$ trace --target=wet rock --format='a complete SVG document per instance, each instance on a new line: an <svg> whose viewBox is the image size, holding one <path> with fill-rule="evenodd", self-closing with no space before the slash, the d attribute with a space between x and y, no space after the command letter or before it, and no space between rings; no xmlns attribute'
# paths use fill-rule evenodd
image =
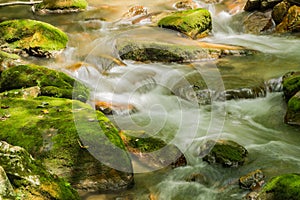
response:
<svg viewBox="0 0 300 200"><path fill-rule="evenodd" d="M96 101L95 104L95 108L100 111L107 115L117 114L118 115L125 115L133 113L137 111L137 109L131 104L127 104L117 103L101 101Z"/></svg>
<svg viewBox="0 0 300 200"><path fill-rule="evenodd" d="M33 7L33 11L37 13L38 14L54 14L52 13L61 14L66 13L77 12L81 11L87 8L88 4L86 0L43 0L43 2L39 4L37 4Z"/></svg>
<svg viewBox="0 0 300 200"><path fill-rule="evenodd" d="M273 19L276 24L280 24L283 20L284 17L287 13L290 7L290 3L287 2L287 1L283 1L279 3L273 8L272 13L272 17Z"/></svg>
<svg viewBox="0 0 300 200"><path fill-rule="evenodd" d="M188 181L186 182L195 182L206 185L208 183L207 178L205 175L199 173L195 173L193 174L192 174L184 180Z"/></svg>
<svg viewBox="0 0 300 200"><path fill-rule="evenodd" d="M243 196L243 200L259 200L258 197L258 193L253 191L249 193L244 197Z"/></svg>
<svg viewBox="0 0 300 200"><path fill-rule="evenodd" d="M290 4L300 6L300 1L298 0L287 0Z"/></svg>
<svg viewBox="0 0 300 200"><path fill-rule="evenodd" d="M38 198L42 200L45 199L80 199L76 191L70 187L69 183L62 180L53 176L34 160L30 154L23 148L17 146L13 146L1 140L0 145L0 164L3 168L12 184L16 189L18 194L23 199L33 199Z"/></svg>
<svg viewBox="0 0 300 200"><path fill-rule="evenodd" d="M181 0L183 1L179 1L174 4L174 7L179 10L185 10L196 9L198 6L194 1L190 0Z"/></svg>
<svg viewBox="0 0 300 200"><path fill-rule="evenodd" d="M272 8L277 4L281 2L283 0L248 0L245 5L244 8L245 11L256 11L254 10L260 11L264 11L268 9Z"/></svg>
<svg viewBox="0 0 300 200"><path fill-rule="evenodd" d="M239 184L241 188L245 189L256 190L260 189L260 188L264 182L264 177L265 177L262 171L260 170L256 170L252 172L239 178Z"/></svg>
<svg viewBox="0 0 300 200"><path fill-rule="evenodd" d="M31 87L22 89L11 90L4 92L0 93L0 99L7 98L21 98L26 99L38 97L41 93L40 88L37 86L33 86L35 87Z"/></svg>
<svg viewBox="0 0 300 200"><path fill-rule="evenodd" d="M124 14L123 17L128 18L139 16L146 15L148 14L148 12L147 8L146 8L142 6L134 6L130 8L127 13Z"/></svg>
<svg viewBox="0 0 300 200"><path fill-rule="evenodd" d="M51 96L65 98L73 99L77 99L82 101L86 101L89 97L89 93L88 88L79 82L63 73L54 70L39 66L33 65L20 65L11 68L2 72L1 76L0 85L0 92L8 91L10 90L31 87L37 86L40 87L41 95L44 96Z"/></svg>
<svg viewBox="0 0 300 200"><path fill-rule="evenodd" d="M300 7L299 7L295 5L289 8L287 13L280 24L276 26L276 31L280 33L291 32L299 32L300 30Z"/></svg>
<svg viewBox="0 0 300 200"><path fill-rule="evenodd" d="M30 55L40 57L52 57L59 51L65 48L68 41L68 38L66 34L57 28L49 24L42 22L33 20L25 19L21 19L19 20L10 20L0 23L0 38L2 38L2 42L0 39L0 45L7 45L9 52L14 52L15 49L20 50L29 54ZM22 54L21 52L18 53Z"/></svg>
<svg viewBox="0 0 300 200"><path fill-rule="evenodd" d="M210 147L213 145L212 149L210 151L207 155L203 157L203 160L206 161L211 164L217 163L221 164L225 167L237 167L243 164L248 153L246 149L242 146L235 142L230 140L220 140L216 141L208 141L206 145Z"/></svg>
<svg viewBox="0 0 300 200"><path fill-rule="evenodd" d="M170 29L178 31L185 34L194 39L206 36L211 30L212 28L212 22L210 12L205 9L200 8L194 10L180 11L173 13L168 16L163 18L158 22L158 26L161 27Z"/></svg>
<svg viewBox="0 0 300 200"><path fill-rule="evenodd" d="M300 72L289 72L283 76L283 90L286 101L288 102L290 98L294 96L299 90L300 92Z"/></svg>
<svg viewBox="0 0 300 200"><path fill-rule="evenodd" d="M10 67L18 65L20 62L20 57L18 55L14 54L10 54L0 50L0 73L6 69L10 68ZM1 46L0 48L1 50Z"/></svg>
<svg viewBox="0 0 300 200"><path fill-rule="evenodd" d="M8 107L5 111L11 114L10 118L1 122L0 139L5 139L11 144L24 147L32 156L46 167L51 173L63 178L72 184L72 186L78 190L91 191L114 191L126 189L132 187L133 183L133 178L131 161L123 143L119 136L118 131L110 121L103 113L94 110L88 105L79 101L49 97L39 97L37 98L28 100L13 98L0 99L0 104ZM40 111L47 110L47 114Z"/></svg>
<svg viewBox="0 0 300 200"><path fill-rule="evenodd" d="M0 199L14 199L15 194L12 186L8 178L4 169L0 166Z"/></svg>
<svg viewBox="0 0 300 200"><path fill-rule="evenodd" d="M285 175L281 175L274 177L269 181L266 184L260 192L259 191L258 199L263 200L279 200L296 199L300 199L300 175L298 174L283 174Z"/></svg>
<svg viewBox="0 0 300 200"><path fill-rule="evenodd" d="M244 32L249 33L255 34L259 34L264 32L271 31L274 27L272 19L271 14L270 12L266 13L262 12L252 12L244 21Z"/></svg>
<svg viewBox="0 0 300 200"><path fill-rule="evenodd" d="M176 146L168 144L161 140L152 136L150 136L142 132L130 131L120 131L120 135L126 146L129 152L131 152L132 157L137 159L141 163L149 169L155 170L171 166L174 168L176 167L185 166L187 163L186 159L179 149Z"/></svg>
<svg viewBox="0 0 300 200"><path fill-rule="evenodd" d="M208 60L216 59L225 56L236 56L251 55L255 53L255 51L247 49L237 46L221 45L205 43L203 42L195 44L189 46L180 44L148 40L134 40L136 41L128 40L118 40L116 48L118 51L121 59L128 60L132 60L144 62L188 62Z"/></svg>
<svg viewBox="0 0 300 200"><path fill-rule="evenodd" d="M294 125L300 125L300 89L288 102L286 115L285 116L285 121L287 124Z"/></svg>

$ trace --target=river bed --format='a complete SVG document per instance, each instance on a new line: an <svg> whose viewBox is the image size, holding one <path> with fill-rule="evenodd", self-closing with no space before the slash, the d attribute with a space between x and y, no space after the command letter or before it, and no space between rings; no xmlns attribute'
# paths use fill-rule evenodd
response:
<svg viewBox="0 0 300 200"><path fill-rule="evenodd" d="M48 22L66 31L70 39L67 49L58 58L47 60L43 59L29 58L30 62L40 64L66 72L86 83L94 90L90 100L113 101L120 103L129 103L135 106L139 112L130 114L121 113L110 116L111 120L121 129L143 131L158 136L162 139L178 146L184 153L188 160L188 165L173 170L163 169L156 171L148 171L135 164L135 185L132 189L115 194L96 194L82 193L82 198L86 200L109 199L149 199L149 197L165 200L190 199L197 200L240 199L248 192L239 188L237 181L239 177L257 169L263 170L267 180L273 176L284 173L300 173L300 146L300 128L284 124L284 116L286 107L282 92L267 92L267 96L254 99L244 99L214 102L210 105L201 105L197 103L188 101L173 94L174 87L180 78L190 73L194 72L203 76L208 87L223 90L234 85L245 84L245 80L252 82L276 79L290 71L300 70L300 37L289 35L284 36L244 34L239 28L237 13L241 12L241 6L245 2L239 2L235 7L229 7L230 1L225 1L216 5L195 1L209 9L213 16L213 31L211 35L198 41L222 44L236 45L263 52L257 55L236 57L232 56L222 58L217 61L209 61L187 64L139 63L125 60L126 67L118 66L112 67L112 60L102 57L106 54L114 56L116 52L112 47L116 39L123 38L132 38L137 40L150 39L155 41L174 42L188 45L194 42L186 38L180 37L174 32L154 27L147 21L133 25L121 17L134 5L142 5L148 8L150 12L169 11L174 10L173 5L175 0L162 1L158 0L146 1L111 1L90 0L88 11L77 14L52 15L40 16L32 14L29 6L17 6L9 8L0 8L0 20L19 18L30 18ZM245 165L238 168L225 168L210 165L202 161L199 148L203 140L212 139L232 139L247 148L249 155ZM91 64L86 68L74 72L66 67L77 62L85 62ZM202 174L205 180L200 183L186 181L187 177L196 173Z"/></svg>

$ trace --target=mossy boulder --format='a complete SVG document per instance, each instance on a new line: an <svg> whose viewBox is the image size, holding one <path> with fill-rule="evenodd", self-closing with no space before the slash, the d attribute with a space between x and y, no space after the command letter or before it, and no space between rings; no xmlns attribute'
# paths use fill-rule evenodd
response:
<svg viewBox="0 0 300 200"><path fill-rule="evenodd" d="M290 98L294 96L299 90L300 92L300 72L289 72L283 76L283 90L286 101L288 102Z"/></svg>
<svg viewBox="0 0 300 200"><path fill-rule="evenodd" d="M131 131L127 130L127 131L124 130L120 132L120 135L125 144L125 145L131 156L133 160L135 160L140 163L149 170L155 170L163 168L170 166L175 167L185 166L187 163L186 159L181 151L174 145L166 143L160 139L154 137L147 134L142 131Z"/></svg>
<svg viewBox="0 0 300 200"><path fill-rule="evenodd" d="M89 105L79 101L52 97L39 97L33 99L11 98L7 98L0 100L0 112L8 116L1 121L0 140L4 140L13 145L21 146L26 150L38 161L54 174L67 180L75 188L79 190L92 191L112 191L124 189L132 186L133 180L131 161L125 149L124 144L119 135L118 131L105 115L98 111L93 110ZM125 166L126 169L119 170L109 167L113 165ZM116 148L123 151L114 152Z"/></svg>
<svg viewBox="0 0 300 200"><path fill-rule="evenodd" d="M294 125L300 125L300 89L299 92L298 92L288 101L287 110L285 117L285 121L287 124Z"/></svg>
<svg viewBox="0 0 300 200"><path fill-rule="evenodd" d="M7 45L6 51L14 52L16 50L20 50L28 54L33 56L44 57L53 57L54 53L63 49L67 46L68 39L67 35L59 29L47 23L42 22L34 20L24 19L17 20L10 20L0 23L0 45Z"/></svg>
<svg viewBox="0 0 300 200"><path fill-rule="evenodd" d="M23 148L17 146L13 146L1 140L0 145L0 164L5 171L11 184L12 184L15 189L15 194L18 194L18 197L22 199L32 199L36 198L48 200L49 199L58 199L62 200L73 199L80 199L78 194L70 185L70 184L62 179L56 177L48 172L40 163L33 159L31 155ZM7 189L10 189L8 184ZM9 196L12 196L11 191Z"/></svg>
<svg viewBox="0 0 300 200"><path fill-rule="evenodd" d="M300 199L300 175L298 174L283 174L285 175L281 175L274 177L269 181L267 183L259 193L259 194L258 198L262 200L275 200Z"/></svg>
<svg viewBox="0 0 300 200"><path fill-rule="evenodd" d="M77 12L86 9L88 5L88 2L85 0L44 0L42 3L38 4L35 5L35 10L39 11L37 12L40 13L60 13Z"/></svg>
<svg viewBox="0 0 300 200"><path fill-rule="evenodd" d="M243 164L245 161L248 152L244 147L237 143L233 141L229 140L220 140L216 141L208 141L206 145L206 146L211 147L210 151L207 155L203 157L203 160L206 161L211 164L217 163L221 164L225 167L237 167Z"/></svg>
<svg viewBox="0 0 300 200"><path fill-rule="evenodd" d="M240 56L243 55L251 55L255 53L255 51L243 48L238 46L220 45L204 43L199 43L191 45L184 45L176 43L171 43L156 41L151 39L147 40L139 40L119 39L116 45L116 49L117 49L121 59L138 61L145 62L190 62L194 61L216 59L228 55Z"/></svg>
<svg viewBox="0 0 300 200"><path fill-rule="evenodd" d="M170 29L178 31L187 35L194 39L205 36L211 31L212 27L212 21L211 16L208 10L200 8L198 9L182 11L175 12L163 18L158 22L158 26L161 27Z"/></svg>
<svg viewBox="0 0 300 200"><path fill-rule="evenodd" d="M0 82L0 92L9 91L9 90L25 88L37 86L40 87L40 95L45 96L50 96L63 98L76 99L83 101L86 101L89 97L89 92L88 88L81 83L61 72L46 68L41 66L31 65L20 65L18 66L12 67L2 72Z"/></svg>

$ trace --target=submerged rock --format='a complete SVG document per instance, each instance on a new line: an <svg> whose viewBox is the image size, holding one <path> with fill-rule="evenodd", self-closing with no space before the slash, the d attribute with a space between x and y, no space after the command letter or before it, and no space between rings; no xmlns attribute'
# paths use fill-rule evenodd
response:
<svg viewBox="0 0 300 200"><path fill-rule="evenodd" d="M44 166L54 174L67 180L75 188L79 190L92 191L113 191L125 189L133 186L133 178L131 161L125 149L124 144L118 134L118 130L114 126L102 113L94 110L88 105L79 101L49 97L39 97L31 99L6 98L0 100L0 104L11 117L1 122L0 140L5 140L11 144L23 147L39 162L43 163Z"/></svg>
<svg viewBox="0 0 300 200"><path fill-rule="evenodd" d="M78 193L70 187L69 183L55 177L47 171L36 161L32 157L25 149L17 146L13 146L1 140L0 145L0 164L4 170L19 196L23 199L33 199L38 198L42 200L53 199L79 199ZM9 183L6 188L9 191L10 197L12 192Z"/></svg>
<svg viewBox="0 0 300 200"><path fill-rule="evenodd" d="M186 159L179 149L174 145L167 144L163 141L157 138L148 135L144 133L137 132L131 131L120 131L120 135L132 157L136 159L150 170L155 170L171 166L174 168L176 167L185 166L187 163Z"/></svg>
<svg viewBox="0 0 300 200"><path fill-rule="evenodd" d="M43 2L34 6L34 11L37 11L38 14L57 13L63 13L78 12L83 10L87 8L88 4L86 0L43 0Z"/></svg>
<svg viewBox="0 0 300 200"><path fill-rule="evenodd" d="M300 89L288 102L286 115L285 116L285 121L287 124L294 125L299 125L300 127Z"/></svg>
<svg viewBox="0 0 300 200"><path fill-rule="evenodd" d="M81 83L61 72L56 71L48 68L34 65L19 65L6 70L1 74L0 85L0 92L9 91L9 90L18 89L37 86L40 88L40 94L43 96L49 96L66 98L73 99L77 99L82 101L86 101L89 97L89 93L88 88Z"/></svg>
<svg viewBox="0 0 300 200"><path fill-rule="evenodd" d="M300 199L300 175L298 174L283 174L285 175L281 175L274 177L269 181L267 183L259 193L258 198L258 199L263 200L275 200Z"/></svg>
<svg viewBox="0 0 300 200"><path fill-rule="evenodd" d="M255 190L261 189L260 188L264 182L264 177L265 177L262 171L260 170L256 170L252 172L239 178L239 184L241 188Z"/></svg>
<svg viewBox="0 0 300 200"><path fill-rule="evenodd" d="M168 16L163 18L158 22L158 26L161 27L170 29L178 31L185 34L194 39L205 36L211 31L212 27L212 21L211 16L208 10L200 8L194 10L180 11L173 13Z"/></svg>
<svg viewBox="0 0 300 200"><path fill-rule="evenodd" d="M295 5L288 9L287 13L280 24L276 27L276 31L281 33L288 32L299 32L300 30L300 7Z"/></svg>
<svg viewBox="0 0 300 200"><path fill-rule="evenodd" d="M65 48L68 41L68 38L66 34L57 28L47 23L33 20L25 19L18 20L10 20L0 23L0 45L2 45L2 50L4 50L8 52L12 52L20 50L30 55L40 57L53 57L55 53ZM4 45L8 46L5 49L3 46Z"/></svg>
<svg viewBox="0 0 300 200"><path fill-rule="evenodd" d="M210 151L207 155L203 157L203 160L206 161L211 164L217 163L221 164L225 167L237 167L243 164L248 153L248 152L244 147L233 141L229 140L220 140L216 141L208 141L207 147L208 146L214 145Z"/></svg>

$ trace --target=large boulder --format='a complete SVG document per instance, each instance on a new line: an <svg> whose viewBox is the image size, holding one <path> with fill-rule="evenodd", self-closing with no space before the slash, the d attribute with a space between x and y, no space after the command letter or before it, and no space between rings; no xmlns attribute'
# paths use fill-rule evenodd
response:
<svg viewBox="0 0 300 200"><path fill-rule="evenodd" d="M287 111L285 117L285 121L287 124L296 125L300 125L300 90L290 99L289 99L287 107Z"/></svg>
<svg viewBox="0 0 300 200"><path fill-rule="evenodd" d="M87 8L88 4L86 0L45 0L41 2L43 3L37 4L34 7L34 11L38 11L36 12L40 14L53 13L63 13L76 12L81 11Z"/></svg>
<svg viewBox="0 0 300 200"><path fill-rule="evenodd" d="M245 11L256 11L254 10L260 11L264 11L268 9L272 8L277 4L281 2L283 0L248 0L245 5L244 8Z"/></svg>
<svg viewBox="0 0 300 200"><path fill-rule="evenodd" d="M0 140L5 140L13 145L21 146L31 154L35 159L44 164L46 168L54 174L59 176L70 182L73 187L79 190L92 191L113 191L125 189L131 187L133 183L133 178L131 161L127 153L123 142L120 137L116 128L104 114L98 111L93 110L89 105L79 101L52 97L40 97L31 99L13 98L5 98L0 100L1 107L0 112L7 117L1 121Z"/></svg>
<svg viewBox="0 0 300 200"><path fill-rule="evenodd" d="M295 5L288 9L287 13L280 24L276 26L276 31L281 33L290 32L299 32L300 30L300 7Z"/></svg>
<svg viewBox="0 0 300 200"><path fill-rule="evenodd" d="M237 46L223 45L204 43L196 43L189 45L185 45L174 43L169 43L161 41L147 40L138 40L120 39L117 41L116 48L120 54L121 59L130 60L140 61L145 62L145 61L158 62L190 62L202 60L207 60L216 59L228 55L233 55L237 56L246 55L250 55L255 53L255 51L247 49Z"/></svg>
<svg viewBox="0 0 300 200"><path fill-rule="evenodd" d="M47 23L42 22L34 20L24 19L20 19L18 20L10 20L0 23L0 44L5 51L14 52L18 50L22 53L26 52L27 54L40 57L52 57L57 52L65 48L68 41L67 35L59 29ZM6 48L3 47L6 46Z"/></svg>
<svg viewBox="0 0 300 200"><path fill-rule="evenodd" d="M0 164L3 168L9 179L9 180L14 187L19 196L23 199L33 199L37 198L42 200L55 199L75 199L73 200L79 199L79 195L75 190L71 188L69 183L61 179L54 176L47 171L35 160L32 157L25 149L17 146L13 146L1 140L0 145ZM9 196L13 196L11 185L6 182L6 189Z"/></svg>
<svg viewBox="0 0 300 200"><path fill-rule="evenodd" d="M183 11L179 11L171 14L170 15L163 18L158 22L158 26L161 27L170 29L178 31L187 35L194 39L205 36L211 31L212 27L212 21L211 16L208 10L200 8L199 9Z"/></svg>
<svg viewBox="0 0 300 200"><path fill-rule="evenodd" d="M2 72L0 82L0 92L9 91L9 90L18 89L36 86L40 87L40 95L44 96L63 97L61 98L77 99L82 101L86 101L89 97L89 93L88 88L81 83L61 72L56 71L45 67L33 65L20 65L18 66L12 67Z"/></svg>
<svg viewBox="0 0 300 200"><path fill-rule="evenodd" d="M300 175L298 174L283 174L285 175L281 175L274 177L269 181L267 183L259 193L258 198L258 199L263 200L275 200L300 199Z"/></svg>
<svg viewBox="0 0 300 200"><path fill-rule="evenodd" d="M204 159L202 160L206 161L211 164L218 163L224 166L225 167L237 167L243 164L245 161L248 152L244 147L237 143L233 141L229 140L220 140L216 141L208 141L206 144L207 147L211 148L208 154L202 158ZM207 150L203 149L202 151L204 152Z"/></svg>

